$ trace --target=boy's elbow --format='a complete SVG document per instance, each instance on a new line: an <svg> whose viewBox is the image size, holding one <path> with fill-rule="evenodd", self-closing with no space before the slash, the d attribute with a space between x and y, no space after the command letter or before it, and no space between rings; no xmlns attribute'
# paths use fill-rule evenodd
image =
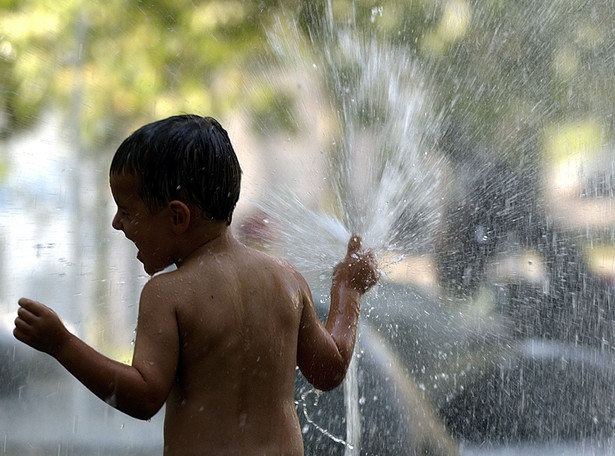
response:
<svg viewBox="0 0 615 456"><path fill-rule="evenodd" d="M320 382L312 385L316 388L321 391L326 392L334 390L336 388L343 382L344 376L340 376L325 382Z"/></svg>
<svg viewBox="0 0 615 456"><path fill-rule="evenodd" d="M141 397L139 400L132 400L122 405L118 404L114 406L121 411L136 419L147 421L157 414L162 407L164 403L157 399L150 398L150 399Z"/></svg>
<svg viewBox="0 0 615 456"><path fill-rule="evenodd" d="M325 392L330 391L338 387L343 381L345 377L347 369L347 365L345 367L333 370L325 370L323 373L321 370L320 375L315 375L307 380L317 389Z"/></svg>
<svg viewBox="0 0 615 456"><path fill-rule="evenodd" d="M141 414L131 415L131 416L136 419L143 421L148 421L152 419L156 414L157 413L139 413Z"/></svg>
<svg viewBox="0 0 615 456"><path fill-rule="evenodd" d="M145 421L149 420L155 416L161 408L161 406L155 407L157 406L143 406L143 405L139 407L131 410L126 410L127 414L136 419Z"/></svg>
<svg viewBox="0 0 615 456"><path fill-rule="evenodd" d="M343 381L346 375L350 362L349 357L343 356L341 352L337 351L333 356L318 358L313 356L307 357L298 356L298 365L303 375L310 384L320 391L331 391L340 385Z"/></svg>

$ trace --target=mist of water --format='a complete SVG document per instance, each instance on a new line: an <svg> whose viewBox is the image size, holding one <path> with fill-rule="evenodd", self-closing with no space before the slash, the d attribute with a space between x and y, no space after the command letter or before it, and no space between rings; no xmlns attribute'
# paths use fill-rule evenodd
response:
<svg viewBox="0 0 615 456"><path fill-rule="evenodd" d="M314 45L316 39L307 40L294 21L280 19L269 35L270 43L286 70L308 76L306 90L319 99L318 103L303 106L295 119L299 128L309 132L318 132L315 123L324 117L330 124L318 140L322 146L304 161L325 162L324 171L304 170L315 174L313 193L320 194L315 204L304 200L291 186L276 188L258 205L275 229L271 247L280 251L304 271L326 271L342 258L350 233L361 234L365 247L374 249L376 253L417 251L439 218L438 191L441 181L441 155L437 154L433 139L442 119L429 104L431 90L417 64L407 50L396 48L371 37L350 22L344 27L334 26L332 18L328 17L323 46ZM421 227L420 232L406 229L409 222Z"/></svg>
<svg viewBox="0 0 615 456"><path fill-rule="evenodd" d="M433 140L442 120L429 104L432 89L408 50L393 47L356 28L351 20L345 27L334 26L330 12L325 18L324 37L305 36L294 21L281 18L269 34L270 43L283 65L279 70L307 76L304 89L310 93L310 102L317 95L318 103L304 103L296 116L296 124L306 132L317 132L316 122L324 117L329 123L319 139L321 146L305 159L305 163L325 161L323 167L304 170L314 174L314 185L309 200L292 188L292 183L274 188L258 205L273 233L267 240L266 247L290 259L302 272L315 273L323 284L330 283L329 272L343 256L351 233L362 235L364 248L374 249L384 275L391 259L409 252L420 252L440 215L438 194L441 183L441 155L437 153ZM344 445L345 456L358 455L361 449L361 420L359 408L358 363L353 359L344 384L344 400L346 431L345 440L321 426L307 414L306 420L333 441ZM299 402L300 409L307 413L307 407Z"/></svg>

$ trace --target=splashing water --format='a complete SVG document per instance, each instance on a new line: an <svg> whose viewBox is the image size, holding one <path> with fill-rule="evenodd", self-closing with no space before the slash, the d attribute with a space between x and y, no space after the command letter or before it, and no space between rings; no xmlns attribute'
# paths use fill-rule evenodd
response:
<svg viewBox="0 0 615 456"><path fill-rule="evenodd" d="M434 137L442 119L429 107L430 89L409 52L370 38L350 24L345 27L334 27L329 7L325 37L316 37L311 30L308 42L299 31L297 22L278 23L269 36L270 44L284 64L285 71L293 68L296 74L309 75L308 86L322 89L318 106L304 104L305 112L297 114L296 123L301 127L302 119L330 119L330 124L320 141L323 146L315 151L313 160L318 161L324 155L325 169L320 185L313 186L325 196L311 206L290 186L278 187L258 205L265 214L275 233L268 247L291 260L302 272L317 273L323 283L329 280L328 273L343 256L351 233L361 234L364 247L375 250L382 270L386 271L386 258L398 258L406 252L420 252L439 217L438 194L441 178L441 155L436 152ZM346 417L346 442L334 437L325 429L316 426L324 435L345 446L345 455L359 454L361 433L358 399L357 360L353 359L344 386ZM319 130L308 120L303 127L308 133ZM377 20L381 12L375 10L372 19Z"/></svg>
<svg viewBox="0 0 615 456"><path fill-rule="evenodd" d="M315 187L322 194L316 205L308 205L297 192L289 186L277 188L258 205L271 221L275 230L273 247L305 272L325 272L343 257L350 232L362 235L364 246L373 249L381 261L387 252L420 251L439 216L438 195L441 179L441 155L436 152L434 137L442 119L429 108L430 90L413 58L407 51L372 39L352 26L334 28L330 17L325 39L318 40L313 35L307 43L295 22L282 23L280 19L269 35L271 45L283 63L286 72L293 67L297 74L309 75L308 83L313 89L322 88L318 107L303 105L304 111L295 116L297 125L310 133L319 129L300 119L330 119L330 124L319 140L322 147L314 152L313 161L325 160L325 175ZM319 40L327 45L312 45Z"/></svg>
<svg viewBox="0 0 615 456"><path fill-rule="evenodd" d="M311 389L313 390L308 390L301 395L301 400L296 402L296 406L300 408L304 417L308 423L330 439L335 442L344 445L351 450L354 450L354 445L335 435L325 428L319 425L310 415L308 411L307 405L310 401L307 397L315 396L312 402L314 406L318 406L318 400L321 392Z"/></svg>

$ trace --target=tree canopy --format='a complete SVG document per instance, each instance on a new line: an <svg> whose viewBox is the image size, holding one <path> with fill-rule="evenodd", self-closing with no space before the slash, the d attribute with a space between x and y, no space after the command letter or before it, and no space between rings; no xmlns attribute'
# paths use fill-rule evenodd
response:
<svg viewBox="0 0 615 456"><path fill-rule="evenodd" d="M271 2L214 1L198 3L186 0L88 2L79 0L64 0L59 2L6 0L0 6L0 108L4 115L0 131L5 136L33 125L44 109L59 110L67 116L79 116L69 122L79 122L86 140L103 140L115 137L114 131L121 126L189 109L203 111L224 111L235 104L242 91L241 79L254 57L267 55L262 30L262 23Z"/></svg>
<svg viewBox="0 0 615 456"><path fill-rule="evenodd" d="M50 2L42 0L1 0L0 7L0 132L3 138L33 125L45 109L59 111L70 122L77 122L84 142L105 142L125 134L126 125L137 125L152 118L183 111L224 113L249 98L244 80L253 68L273 57L265 33L281 16L301 23L309 46L327 46L326 16L333 17L333 26L351 25L364 33L411 51L438 87L438 96L433 105L470 133L472 140L490 149L515 150L529 130L539 130L552 124L580 121L590 124L606 138L610 138L615 84L611 56L615 40L612 27L612 5L606 0L532 2L524 0L429 0L368 2L364 0L316 0L289 7L273 0L221 0L206 2L179 0L85 2L81 0ZM255 112L279 109L280 101L272 94L253 100Z"/></svg>

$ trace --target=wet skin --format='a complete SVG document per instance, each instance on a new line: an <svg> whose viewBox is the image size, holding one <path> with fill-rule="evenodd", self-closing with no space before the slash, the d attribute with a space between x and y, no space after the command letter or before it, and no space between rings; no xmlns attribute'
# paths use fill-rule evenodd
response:
<svg viewBox="0 0 615 456"><path fill-rule="evenodd" d="M108 359L70 333L51 309L29 299L21 298L14 333L16 338L53 356L95 394L115 407L137 418L149 419L165 404L164 455L303 455L303 446L294 404L294 385L296 364L314 386L323 390L333 389L343 380L353 351L361 295L378 280L373 254L361 252L360 237L351 237L345 259L335 268L331 296L331 309L325 326L317 318L309 288L303 277L290 264L249 248L237 241L226 223L207 220L187 204L174 200L164 209L152 214L136 193L138 181L130 174L111 177L111 188L119 209L112 226L122 231L139 249L138 257L147 272L154 273L173 263L179 266L174 271L154 276L145 286L140 299L136 341L131 366Z"/></svg>

